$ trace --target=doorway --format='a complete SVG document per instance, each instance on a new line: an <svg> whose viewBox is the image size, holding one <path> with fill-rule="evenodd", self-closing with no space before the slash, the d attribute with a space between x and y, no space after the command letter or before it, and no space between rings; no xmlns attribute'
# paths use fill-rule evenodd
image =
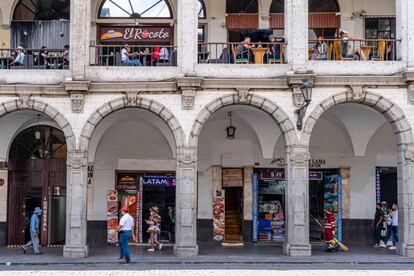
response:
<svg viewBox="0 0 414 276"><path fill-rule="evenodd" d="M225 189L225 242L243 242L243 233L242 229L243 221L243 187L229 187Z"/></svg>

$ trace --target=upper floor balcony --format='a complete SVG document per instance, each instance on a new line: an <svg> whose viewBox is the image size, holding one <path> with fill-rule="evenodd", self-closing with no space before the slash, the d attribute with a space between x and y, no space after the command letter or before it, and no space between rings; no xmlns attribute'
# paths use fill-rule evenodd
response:
<svg viewBox="0 0 414 276"><path fill-rule="evenodd" d="M189 9L190 0L91 0L88 5L86 24L78 20L79 15L70 14L70 4L83 2L76 0L6 0L0 3L0 66L4 76L14 74L6 72L14 69L47 70L47 74L60 78L71 77L72 61L84 58L84 62L75 62L74 67L84 66L86 75L95 80L148 79L170 78L182 75L182 66L190 67L194 75L205 77L265 77L283 76L299 67L321 74L393 74L404 70L407 66L402 49L403 36L397 16L404 13L397 10L399 0L362 0L355 4L345 0L308 0L308 12L292 5L288 0L194 0L194 7ZM79 40L78 31L86 34ZM194 21L186 20L193 15Z"/></svg>

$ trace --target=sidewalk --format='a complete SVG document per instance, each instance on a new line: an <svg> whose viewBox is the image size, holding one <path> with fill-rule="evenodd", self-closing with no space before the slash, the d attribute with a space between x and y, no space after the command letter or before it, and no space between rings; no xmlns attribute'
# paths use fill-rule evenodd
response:
<svg viewBox="0 0 414 276"><path fill-rule="evenodd" d="M384 262L404 264L414 264L414 258L403 257L395 254L395 252L388 249L356 246L350 246L351 251L347 253L343 252L331 253L324 252L324 245L313 245L313 256L309 257L294 257L282 256L282 247L262 245L257 246L253 245L238 248L234 247L200 246L199 251L199 256L187 258L181 258L173 256L173 247L166 247L162 251L152 252L147 252L145 247L130 246L132 263L155 264L206 264L217 263L228 264L232 263L255 264L263 263L270 264L305 264L326 263L349 264L383 264ZM113 246L107 246L105 247L90 247L90 256L87 258L64 258L62 255L62 248L43 248L44 255L35 255L31 252L24 254L17 248L0 248L0 265L5 265L9 262L13 265L41 265L64 264L95 264L116 263L118 256L118 248Z"/></svg>

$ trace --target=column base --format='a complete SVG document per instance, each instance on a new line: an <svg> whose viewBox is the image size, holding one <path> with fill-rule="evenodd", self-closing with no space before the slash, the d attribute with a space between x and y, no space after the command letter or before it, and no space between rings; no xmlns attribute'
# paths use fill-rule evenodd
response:
<svg viewBox="0 0 414 276"><path fill-rule="evenodd" d="M174 255L178 257L193 257L198 255L198 245L192 246L181 246L175 245L174 248Z"/></svg>
<svg viewBox="0 0 414 276"><path fill-rule="evenodd" d="M70 246L65 245L63 249L63 255L64 257L73 258L84 258L88 257L89 253L89 247L88 245L84 246Z"/></svg>
<svg viewBox="0 0 414 276"><path fill-rule="evenodd" d="M397 254L400 255L407 257L413 258L414 256L414 244L401 244L401 246L398 242L397 247Z"/></svg>
<svg viewBox="0 0 414 276"><path fill-rule="evenodd" d="M295 245L287 243L284 243L283 246L283 254L287 256L297 257L310 256L311 256L311 246L310 244L304 245Z"/></svg>

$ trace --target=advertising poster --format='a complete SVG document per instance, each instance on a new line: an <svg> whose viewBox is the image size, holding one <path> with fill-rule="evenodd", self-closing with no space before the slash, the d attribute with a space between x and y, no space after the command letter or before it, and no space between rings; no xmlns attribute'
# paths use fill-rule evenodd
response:
<svg viewBox="0 0 414 276"><path fill-rule="evenodd" d="M6 170L0 169L0 221L2 222L6 222L7 214L7 194L8 184L7 186L8 181L7 177L8 175L8 171ZM1 163L0 165L1 167Z"/></svg>
<svg viewBox="0 0 414 276"><path fill-rule="evenodd" d="M220 242L224 240L225 232L225 205L224 191L216 190L215 196L213 200L213 239Z"/></svg>
<svg viewBox="0 0 414 276"><path fill-rule="evenodd" d="M333 211L336 221L337 228L336 233L338 239L342 241L342 194L341 179L340 175L324 175L324 209L330 209Z"/></svg>
<svg viewBox="0 0 414 276"><path fill-rule="evenodd" d="M116 230L116 229L118 225L118 194L116 190L109 190L107 193L107 202L108 206L107 215L107 242L111 244L116 244L118 240L118 234Z"/></svg>
<svg viewBox="0 0 414 276"><path fill-rule="evenodd" d="M253 181L252 186L253 190L252 193L253 213L252 220L253 218L253 242L257 242L258 240L258 178L256 173L254 173L253 176Z"/></svg>
<svg viewBox="0 0 414 276"><path fill-rule="evenodd" d="M143 194L143 177L139 178L139 186L138 184L139 189L137 191L137 202L136 221L136 237L138 238L138 242L141 243L143 242L142 220L142 214Z"/></svg>

